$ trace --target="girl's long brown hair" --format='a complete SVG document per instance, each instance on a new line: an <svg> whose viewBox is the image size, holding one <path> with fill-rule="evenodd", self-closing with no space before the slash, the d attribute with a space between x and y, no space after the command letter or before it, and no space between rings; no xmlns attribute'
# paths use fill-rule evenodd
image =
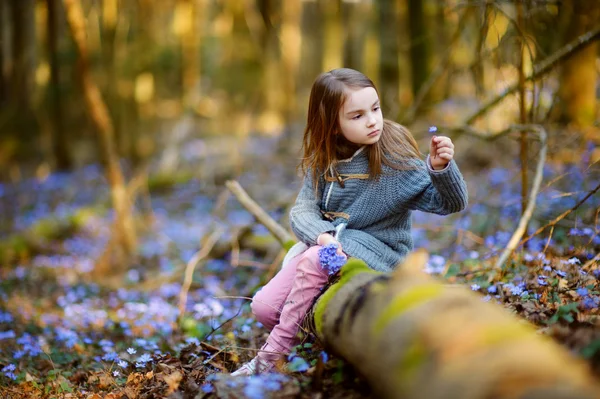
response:
<svg viewBox="0 0 600 399"><path fill-rule="evenodd" d="M313 183L316 189L319 176L337 161L337 139L341 131L339 123L339 112L345 101L345 88L362 88L371 87L377 90L372 81L363 74L355 70L341 67L319 75L313 84L310 94L307 123L304 133L302 147L303 157L299 167L305 175L310 170ZM385 119L380 139L377 143L367 146L366 151L369 163L369 170L370 178L378 179L382 172L382 164L398 170L415 169L417 163L409 161L421 158L416 141L408 129L398 123Z"/></svg>

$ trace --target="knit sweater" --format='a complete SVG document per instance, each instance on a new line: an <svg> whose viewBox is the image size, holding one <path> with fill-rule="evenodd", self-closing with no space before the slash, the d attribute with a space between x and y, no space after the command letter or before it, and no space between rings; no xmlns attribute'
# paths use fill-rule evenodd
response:
<svg viewBox="0 0 600 399"><path fill-rule="evenodd" d="M337 181L328 181L321 174L316 194L312 182L311 174L307 173L297 199L290 213L290 226L299 240L309 246L316 245L317 238L321 233L333 231L341 223L347 223L347 227L339 239L343 251L350 256L363 260L373 270L391 272L413 248L411 233L411 212L417 210L443 215L461 211L467 206L468 196L466 184L454 160L443 170L437 171L431 168L429 161L416 160L417 170L398 170L382 165L382 173L378 180L368 178L369 170L365 147L361 147L351 158L337 162L336 169L343 179L343 186ZM327 172L333 177L333 171Z"/></svg>

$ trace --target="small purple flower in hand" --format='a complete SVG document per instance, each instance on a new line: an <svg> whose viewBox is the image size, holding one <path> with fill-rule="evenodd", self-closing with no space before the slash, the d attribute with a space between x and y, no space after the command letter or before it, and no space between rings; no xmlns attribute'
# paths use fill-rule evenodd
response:
<svg viewBox="0 0 600 399"><path fill-rule="evenodd" d="M337 273L346 262L346 256L337 253L338 245L333 243L325 246L319 250L319 259L322 267L327 271L328 275L333 275Z"/></svg>

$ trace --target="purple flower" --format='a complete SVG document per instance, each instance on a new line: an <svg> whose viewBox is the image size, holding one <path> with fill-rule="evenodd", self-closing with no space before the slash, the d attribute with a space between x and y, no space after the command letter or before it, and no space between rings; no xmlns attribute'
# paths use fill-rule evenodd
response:
<svg viewBox="0 0 600 399"><path fill-rule="evenodd" d="M439 129L435 126L430 126L428 130L429 133L433 134L437 132L438 130Z"/></svg>
<svg viewBox="0 0 600 399"><path fill-rule="evenodd" d="M562 277L566 277L567 273L563 271L559 270L555 270L556 274Z"/></svg>
<svg viewBox="0 0 600 399"><path fill-rule="evenodd" d="M588 290L585 288L578 288L577 291L576 291L578 295L583 296L587 296L588 294Z"/></svg>
<svg viewBox="0 0 600 399"><path fill-rule="evenodd" d="M337 273L346 262L346 257L337 253L338 244L329 244L318 250L320 251L318 253L321 266L327 271L329 275L333 275Z"/></svg>
<svg viewBox="0 0 600 399"><path fill-rule="evenodd" d="M487 290L488 293L495 294L497 291L497 287L494 285L492 285L488 287Z"/></svg>

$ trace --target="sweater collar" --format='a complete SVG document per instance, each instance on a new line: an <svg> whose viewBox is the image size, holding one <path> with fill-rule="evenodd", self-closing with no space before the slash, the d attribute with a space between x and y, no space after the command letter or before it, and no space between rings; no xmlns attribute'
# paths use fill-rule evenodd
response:
<svg viewBox="0 0 600 399"><path fill-rule="evenodd" d="M363 144L350 158L336 161L339 163L340 162L350 162L358 155L364 151L365 147Z"/></svg>

